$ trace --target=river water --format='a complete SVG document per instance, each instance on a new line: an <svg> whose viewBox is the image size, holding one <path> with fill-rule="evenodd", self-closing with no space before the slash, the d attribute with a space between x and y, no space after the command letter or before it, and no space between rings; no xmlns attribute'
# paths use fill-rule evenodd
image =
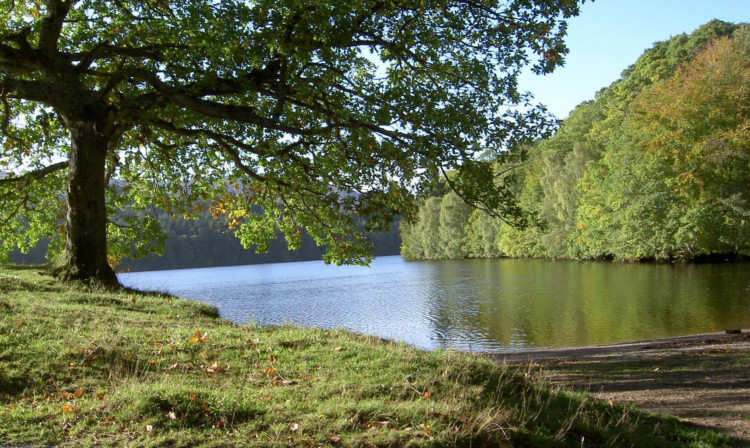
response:
<svg viewBox="0 0 750 448"><path fill-rule="evenodd" d="M140 289L157 290L215 305L222 317L240 324L276 325L289 324L307 327L342 328L404 342L425 349L448 348L476 351L585 345L629 341L750 327L750 263L718 264L629 264L513 259L405 262L398 256L376 258L370 267L332 267L319 261L119 274L124 285Z"/></svg>

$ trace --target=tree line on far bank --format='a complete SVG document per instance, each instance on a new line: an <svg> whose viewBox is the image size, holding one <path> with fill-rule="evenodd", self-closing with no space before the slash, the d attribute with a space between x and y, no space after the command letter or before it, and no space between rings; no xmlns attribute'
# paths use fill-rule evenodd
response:
<svg viewBox="0 0 750 448"><path fill-rule="evenodd" d="M318 260L323 258L324 248L318 246L312 238L306 233L302 235L299 249L290 250L283 236L279 233L276 238L269 241L269 250L264 253L245 248L229 229L228 219L224 216L214 217L207 209L193 217L172 216L160 209L152 213L164 233L162 255L152 253L139 258L124 257L113 262L117 271L138 271L161 270L287 262ZM389 231L378 231L366 232L374 247L373 251L376 256L395 255L399 254L400 236L398 226L395 222ZM11 261L21 264L37 264L46 262L47 239L26 254L17 251L11 254Z"/></svg>
<svg viewBox="0 0 750 448"><path fill-rule="evenodd" d="M680 35L654 45L623 73L622 78L597 94L596 100L580 104L562 124L555 136L528 146L525 160L498 160L494 167L497 181L509 184L519 206L519 218L510 222L469 206L454 192L440 188L422 203L416 222L402 224L402 256L407 259L427 259L500 256L667 261L717 255L750 256L750 25L736 25L714 20L689 35Z"/></svg>

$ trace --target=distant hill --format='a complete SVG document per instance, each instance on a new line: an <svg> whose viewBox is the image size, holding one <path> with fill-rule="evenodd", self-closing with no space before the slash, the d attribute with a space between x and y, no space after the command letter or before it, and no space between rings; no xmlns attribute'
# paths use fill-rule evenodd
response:
<svg viewBox="0 0 750 448"><path fill-rule="evenodd" d="M323 248L318 247L309 235L303 235L301 248L290 252L282 235L271 241L269 251L265 253L257 253L253 250L243 248L239 241L232 233L227 231L225 222L221 217L214 219L207 211L194 219L174 218L160 211L157 219L167 235L164 252L161 256L152 254L140 259L125 258L115 269L126 271L144 271L255 264L315 260L322 259ZM401 241L397 223L387 232L372 232L368 234L375 247L375 256L398 255ZM11 255L11 261L20 264L40 264L46 262L45 254L47 242L45 241L27 254L16 252Z"/></svg>

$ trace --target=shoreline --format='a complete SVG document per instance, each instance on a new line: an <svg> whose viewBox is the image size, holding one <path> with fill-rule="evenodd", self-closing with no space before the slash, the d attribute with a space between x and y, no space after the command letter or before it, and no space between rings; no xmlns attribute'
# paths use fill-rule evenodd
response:
<svg viewBox="0 0 750 448"><path fill-rule="evenodd" d="M730 329L723 332L701 333L686 335L607 344L599 344L575 347L539 348L532 348L503 351L492 351L484 352L488 356L512 364L527 362L568 359L589 360L596 360L604 357L621 355L651 348L657 348L661 346L684 347L711 344L732 343L737 339L750 338L750 329L740 329L740 333L729 333Z"/></svg>
<svg viewBox="0 0 750 448"><path fill-rule="evenodd" d="M649 413L673 415L685 421L724 433L732 439L732 446L750 446L750 364L750 330L744 329L739 333L715 332L611 344L548 349L530 349L516 352L492 353L490 357L503 364L524 369L530 375L550 385L570 390L588 392L607 402L635 404L638 409Z"/></svg>

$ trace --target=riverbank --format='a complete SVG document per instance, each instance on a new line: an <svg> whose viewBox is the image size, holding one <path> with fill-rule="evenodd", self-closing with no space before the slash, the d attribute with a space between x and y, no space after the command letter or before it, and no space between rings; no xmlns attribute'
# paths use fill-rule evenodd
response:
<svg viewBox="0 0 750 448"><path fill-rule="evenodd" d="M633 403L641 410L658 414L670 414L702 426L715 429L731 437L733 446L750 446L750 334L750 330L744 330L739 334L711 333L626 343L574 348L528 350L516 352L495 354L498 360L512 366L523 366L537 379L555 386L593 393L600 399L620 404Z"/></svg>
<svg viewBox="0 0 750 448"><path fill-rule="evenodd" d="M2 446L237 446L252 443L259 446L480 446L728 446L726 436L682 423L673 418L647 415L631 407L607 403L582 394L549 387L527 376L525 370L502 365L487 357L440 351L430 352L348 332L286 327L238 326L218 318L215 308L164 295L63 285L37 268L0 268L0 442Z"/></svg>

